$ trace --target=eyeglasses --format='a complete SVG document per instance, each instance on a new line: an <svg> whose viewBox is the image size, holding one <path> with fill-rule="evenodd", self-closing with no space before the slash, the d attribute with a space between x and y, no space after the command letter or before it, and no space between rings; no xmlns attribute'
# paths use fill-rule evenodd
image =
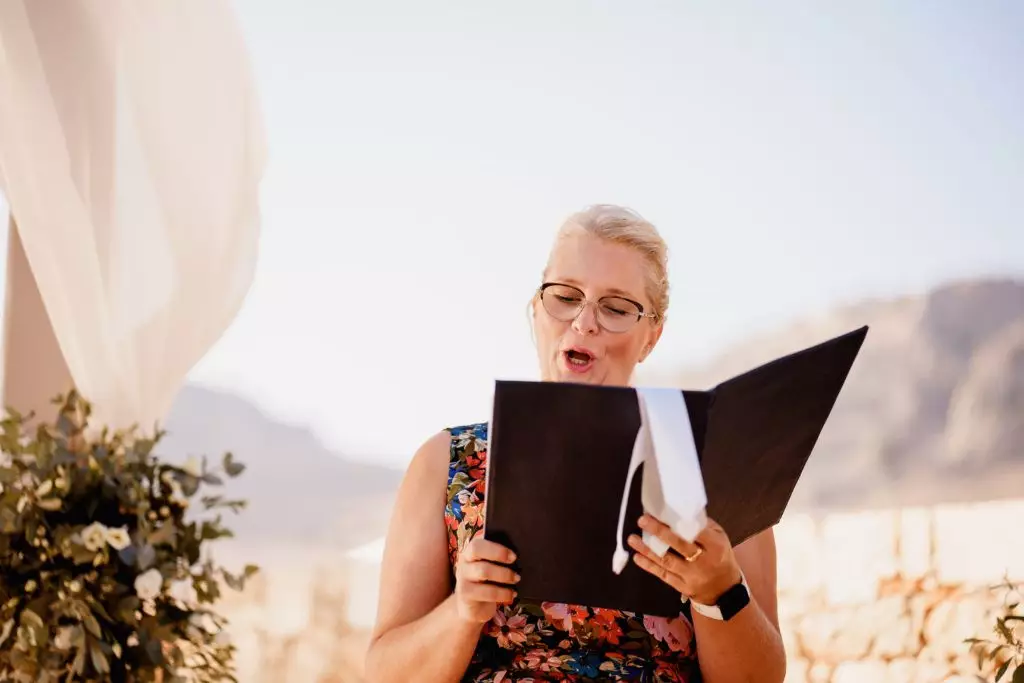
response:
<svg viewBox="0 0 1024 683"><path fill-rule="evenodd" d="M596 317L598 324L607 331L613 333L623 333L630 329L644 317L655 319L659 316L652 312L644 312L643 306L637 302L620 296L606 296L597 300ZM544 283L538 290L542 304L547 313L557 320L567 322L575 320L589 302L581 290L573 286L557 283Z"/></svg>

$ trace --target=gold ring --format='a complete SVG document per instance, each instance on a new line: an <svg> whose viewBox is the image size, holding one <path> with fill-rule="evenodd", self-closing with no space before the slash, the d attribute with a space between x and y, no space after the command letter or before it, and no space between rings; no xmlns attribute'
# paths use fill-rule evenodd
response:
<svg viewBox="0 0 1024 683"><path fill-rule="evenodd" d="M704 551L703 547L698 545L696 551L691 555L683 554L684 560L688 562L693 562L697 559L702 555Z"/></svg>

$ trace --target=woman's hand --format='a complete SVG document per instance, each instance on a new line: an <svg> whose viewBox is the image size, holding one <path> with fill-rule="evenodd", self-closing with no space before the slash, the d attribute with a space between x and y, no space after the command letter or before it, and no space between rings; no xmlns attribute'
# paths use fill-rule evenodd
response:
<svg viewBox="0 0 1024 683"><path fill-rule="evenodd" d="M639 567L656 576L688 598L702 604L713 605L723 593L741 580L742 573L729 539L720 525L709 519L706 527L697 537L694 543L689 543L675 534L663 523L646 514L640 518L640 527L664 541L670 548L663 557L659 557L635 534L628 539L629 544L636 552L633 559Z"/></svg>
<svg viewBox="0 0 1024 683"><path fill-rule="evenodd" d="M499 604L512 603L517 594L510 586L518 583L520 576L505 565L515 561L515 554L505 546L477 537L470 541L460 553L456 568L456 585L454 593L459 616L468 622L482 624L492 618Z"/></svg>

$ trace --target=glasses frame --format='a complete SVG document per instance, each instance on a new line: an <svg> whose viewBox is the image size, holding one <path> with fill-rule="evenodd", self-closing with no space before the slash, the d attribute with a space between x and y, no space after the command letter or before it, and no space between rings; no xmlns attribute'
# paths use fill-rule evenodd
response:
<svg viewBox="0 0 1024 683"><path fill-rule="evenodd" d="M576 320L589 303L599 304L606 299L617 299L626 301L636 306L639 312L634 322L626 329L617 331L609 329L600 323L599 317L594 316L597 323L606 331L612 334L621 334L629 331L644 318L649 318L656 321L660 316L655 312L646 312L642 304L628 297L618 295L601 297L596 300L588 299L585 293L577 287L562 282L544 282L538 287L537 292L546 313L561 322L571 322ZM544 304L544 294L546 290L553 286L565 287L577 291L580 295L581 301L572 317L564 320L553 315Z"/></svg>

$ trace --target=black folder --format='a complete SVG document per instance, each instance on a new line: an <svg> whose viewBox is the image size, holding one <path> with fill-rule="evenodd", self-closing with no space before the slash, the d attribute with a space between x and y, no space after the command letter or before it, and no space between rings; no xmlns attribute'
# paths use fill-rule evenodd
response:
<svg viewBox="0 0 1024 683"><path fill-rule="evenodd" d="M515 567L522 577L517 588L521 601L537 603L546 601L615 609L663 617L678 616L681 606L679 593L630 562L620 575L612 571L621 498L636 436L641 423L637 394L634 388L564 383L497 380L490 421L484 536L512 548L517 554ZM867 326L777 359L727 380L707 391L683 390L708 500L707 514L724 528L734 546L779 522L866 337ZM640 533L642 467L632 482L623 540L631 533Z"/></svg>

